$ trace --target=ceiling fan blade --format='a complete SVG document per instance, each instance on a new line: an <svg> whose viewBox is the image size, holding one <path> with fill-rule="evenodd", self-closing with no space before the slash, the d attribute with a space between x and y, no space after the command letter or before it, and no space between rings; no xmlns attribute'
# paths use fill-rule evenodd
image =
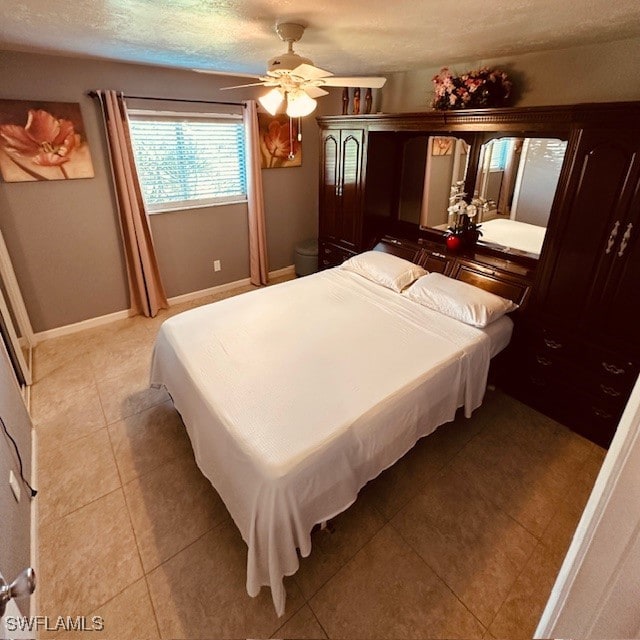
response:
<svg viewBox="0 0 640 640"><path fill-rule="evenodd" d="M219 88L221 89L219 90L225 90L236 89L255 86L260 86L264 85L267 86L269 85L265 85L265 83L261 81L261 82L239 85Z"/></svg>
<svg viewBox="0 0 640 640"><path fill-rule="evenodd" d="M329 92L319 87L315 86L303 86L302 88L305 93L310 97L315 99L323 96L328 94Z"/></svg>
<svg viewBox="0 0 640 640"><path fill-rule="evenodd" d="M309 64L304 63L291 70L291 75L302 77L308 80L315 80L325 78L333 75L332 73Z"/></svg>
<svg viewBox="0 0 640 640"><path fill-rule="evenodd" d="M386 82L386 78L382 77L330 77L321 79L321 85L327 86L346 87L382 88Z"/></svg>

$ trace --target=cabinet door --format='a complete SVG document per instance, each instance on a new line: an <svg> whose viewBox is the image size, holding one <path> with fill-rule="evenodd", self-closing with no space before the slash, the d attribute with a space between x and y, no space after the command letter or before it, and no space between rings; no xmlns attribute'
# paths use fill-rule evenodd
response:
<svg viewBox="0 0 640 640"><path fill-rule="evenodd" d="M339 214L339 198L338 193L340 181L339 152L340 144L340 131L324 131L322 135L322 155L320 189L320 213L319 226L320 236L332 240L339 239L341 232Z"/></svg>
<svg viewBox="0 0 640 640"><path fill-rule="evenodd" d="M349 248L360 249L362 210L363 186L363 178L362 174L363 162L364 131L359 129L341 131L340 160L340 179L338 192L340 199L340 238Z"/></svg>
<svg viewBox="0 0 640 640"><path fill-rule="evenodd" d="M554 214L555 222L544 266L537 300L543 312L559 318L571 326L593 326L595 317L601 314L605 304L605 296L616 258L616 251L623 233L633 199L638 170L638 136L619 130L598 130L582 131L573 155L566 188L560 196L558 211Z"/></svg>
<svg viewBox="0 0 640 640"><path fill-rule="evenodd" d="M635 345L635 351L640 351L640 337L635 327L640 316L640 182L636 174L636 190L626 217L622 221L615 241L610 252L612 265L601 292L601 303L594 308L592 321L594 328L602 337L625 346ZM637 154L640 156L640 147Z"/></svg>

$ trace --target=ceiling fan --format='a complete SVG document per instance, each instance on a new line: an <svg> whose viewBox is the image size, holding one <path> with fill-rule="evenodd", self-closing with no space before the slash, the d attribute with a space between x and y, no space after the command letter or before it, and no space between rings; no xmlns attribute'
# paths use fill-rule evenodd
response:
<svg viewBox="0 0 640 640"><path fill-rule="evenodd" d="M311 60L294 52L293 44L301 39L306 26L295 23L279 23L275 29L279 37L289 45L287 51L268 60L266 75L258 76L259 82L223 88L227 90L262 85L272 89L258 100L268 112L274 116L282 103L286 101L286 114L293 118L305 116L313 112L317 105L316 98L329 94L323 87L347 87L380 88L386 83L386 77L336 77L330 72L314 66Z"/></svg>

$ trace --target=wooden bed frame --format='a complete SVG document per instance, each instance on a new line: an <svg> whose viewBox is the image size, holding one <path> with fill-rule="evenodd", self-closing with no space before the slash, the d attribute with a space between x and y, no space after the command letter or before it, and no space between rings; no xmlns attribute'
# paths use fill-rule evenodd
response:
<svg viewBox="0 0 640 640"><path fill-rule="evenodd" d="M374 250L392 254L411 261L421 266L430 272L437 272L478 287L512 301L519 305L521 309L525 307L529 298L533 282L533 273L529 269L487 256L445 253L441 247L427 242L416 242L385 236L375 245Z"/></svg>

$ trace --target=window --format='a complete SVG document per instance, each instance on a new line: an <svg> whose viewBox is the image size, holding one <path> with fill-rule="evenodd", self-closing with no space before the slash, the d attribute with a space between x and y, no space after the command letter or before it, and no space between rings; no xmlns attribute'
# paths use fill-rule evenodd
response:
<svg viewBox="0 0 640 640"><path fill-rule="evenodd" d="M490 164L490 171L503 171L505 170L511 146L511 138L500 138L493 141Z"/></svg>
<svg viewBox="0 0 640 640"><path fill-rule="evenodd" d="M234 114L209 115L205 113L191 114L133 110L129 114L132 140L136 165L146 207L150 213L246 201L245 144L244 129L241 116Z"/></svg>

